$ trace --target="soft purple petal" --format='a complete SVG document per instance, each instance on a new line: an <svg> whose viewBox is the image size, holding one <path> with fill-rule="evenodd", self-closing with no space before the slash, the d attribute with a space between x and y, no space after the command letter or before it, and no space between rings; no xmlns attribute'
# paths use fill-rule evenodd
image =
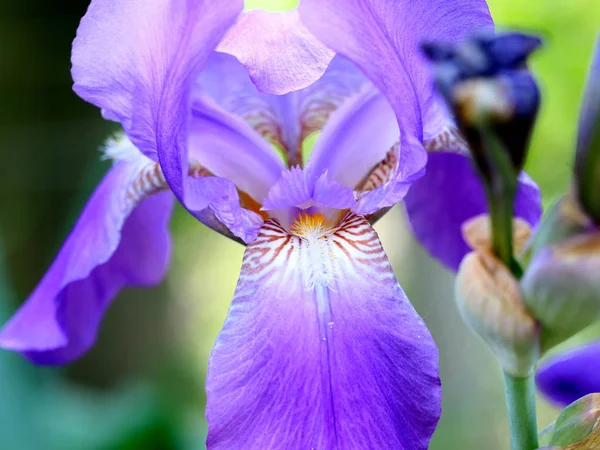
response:
<svg viewBox="0 0 600 450"><path fill-rule="evenodd" d="M263 208L266 210L273 210L282 209L309 202L312 198L313 190L313 182L299 166L295 166L288 170L283 172L280 179L271 189L268 197L263 200Z"/></svg>
<svg viewBox="0 0 600 450"><path fill-rule="evenodd" d="M302 132L301 105L298 92L294 92L284 95L272 95L259 92L251 80L247 69L234 57L224 53L214 52L209 58L197 81L197 89L205 95L209 95L219 106L239 120L243 119L262 138L277 146L289 156L295 155L301 151ZM298 159L293 164L299 163L302 159Z"/></svg>
<svg viewBox="0 0 600 450"><path fill-rule="evenodd" d="M388 182L364 194L352 209L356 214L365 215L372 214L381 209L390 207L404 199L412 185L425 174L426 153L418 151L411 151L412 146L407 150L400 151L397 169L396 173L392 177Z"/></svg>
<svg viewBox="0 0 600 450"><path fill-rule="evenodd" d="M354 62L380 90L390 102L398 118L403 137L407 134L415 136L419 142L423 136L423 123L432 119L438 106L428 65L420 50L420 43L425 40L456 41L478 29L491 26L492 22L486 2L482 0L335 0L303 0L298 8L302 20L311 32L334 50Z"/></svg>
<svg viewBox="0 0 600 450"><path fill-rule="evenodd" d="M600 392L600 341L589 345L580 347L551 358L541 364L537 372L536 379L537 385L541 392L554 402L560 405L565 406L588 394Z"/></svg>
<svg viewBox="0 0 600 450"><path fill-rule="evenodd" d="M424 40L456 41L478 28L493 24L484 0L405 0L392 2L388 0L355 1L325 0L305 0L300 5L299 10L303 21L311 31L333 49L357 64L389 101L398 121L401 137L400 153L407 152L414 153L412 160L424 160L422 140L433 136L451 123L442 104L434 91L428 65L420 51L420 43ZM364 214L402 198L408 189L407 174L399 175L393 183L379 187L364 198L356 211ZM421 166L415 173L421 172ZM400 164L398 170L403 170Z"/></svg>
<svg viewBox="0 0 600 450"><path fill-rule="evenodd" d="M308 168L304 170L296 166L282 173L281 178L272 187L267 198L263 201L263 210L279 210L294 207L305 209L314 206L321 206L343 210L353 206L355 202L354 194L352 189L342 185L330 176L327 171L323 171L319 176L314 175Z"/></svg>
<svg viewBox="0 0 600 450"><path fill-rule="evenodd" d="M369 214L384 207L390 206L402 199L411 183L422 175L427 158L420 144L396 146L400 140L400 133L395 115L386 99L371 84L365 84L360 91L351 97L338 109L331 116L318 139L306 167L316 173L326 170L331 178L339 181L342 185L354 188L358 188L373 168L383 161L389 151L398 151L399 159L390 172L385 184L362 196L358 204L353 210L359 214Z"/></svg>
<svg viewBox="0 0 600 450"><path fill-rule="evenodd" d="M189 160L197 161L214 175L225 178L233 182L235 186L248 194L259 202L267 195L271 186L276 183L285 167L281 158L274 149L243 120L226 112L211 99L204 96L196 95L192 108L192 119L190 123L189 152ZM187 205L193 207L193 202Z"/></svg>
<svg viewBox="0 0 600 450"><path fill-rule="evenodd" d="M218 220L222 224L236 237L245 243L250 243L256 238L263 222L261 215L254 211L242 207L239 193L233 183L229 180L224 178L211 176L205 176L198 178L191 178L187 183L188 198L192 199L187 206L193 211L193 215L211 228L216 229L210 221L213 215L207 215L206 210L210 210Z"/></svg>
<svg viewBox="0 0 600 450"><path fill-rule="evenodd" d="M172 137L185 125L187 114L178 114L180 105L186 101L188 79L200 66L241 12L244 2L233 0L225 3L214 0L170 0L149 2L144 0L93 0L81 22L73 45L72 70L75 91L84 99L102 108L104 117L121 122L128 135L140 150L154 159L161 140Z"/></svg>
<svg viewBox="0 0 600 450"><path fill-rule="evenodd" d="M198 78L197 89L210 96L226 111L243 119L259 134L273 144L282 149L287 156L290 165L300 164L302 160L302 140L311 133L321 129L331 113L343 103L347 97L360 89L367 81L354 65L342 57L335 56L320 79L307 88L284 95L270 95L259 92L251 80L247 69L235 57L223 53L215 52L209 58L203 70Z"/></svg>
<svg viewBox="0 0 600 450"><path fill-rule="evenodd" d="M374 166L384 159L387 153L400 139L400 134L394 113L386 99L372 85L368 84L351 97L338 109L331 115L316 143L306 166L317 173L327 170L330 175L344 185L350 187L355 188Z"/></svg>
<svg viewBox="0 0 600 450"><path fill-rule="evenodd" d="M343 210L352 207L356 202L353 189L347 187L341 184L326 171L324 171L316 180L314 186L312 199L317 205L321 205L325 207Z"/></svg>
<svg viewBox="0 0 600 450"><path fill-rule="evenodd" d="M405 198L405 203L409 219L416 237L432 256L438 259L449 268L456 271L462 259L470 250L462 236L461 227L465 220L488 211L483 185L476 172L472 162L469 158L455 153L436 152L430 153L425 176L413 185ZM539 188L524 172L520 177L518 190L515 202L515 216L523 218L533 227L538 223L541 215L541 200Z"/></svg>
<svg viewBox="0 0 600 450"><path fill-rule="evenodd" d="M421 53L420 44L425 40L458 41L475 30L493 25L485 0L369 0L365 1L317 0L303 0L299 7L301 18L308 28L326 44L358 65L365 75L375 84L390 103L398 121L401 137L401 154L408 151L413 154L410 159L416 161L424 160L422 141L436 134L451 123L433 87L433 82L428 65ZM379 187L361 200L362 204L354 211L360 213L371 212L401 198L408 190L407 174L397 174L395 181ZM415 172L421 173L422 167Z"/></svg>
<svg viewBox="0 0 600 450"><path fill-rule="evenodd" d="M69 362L85 353L94 343L100 321L107 307L121 288L127 285L153 285L159 283L165 275L170 257L170 241L168 226L174 199L172 193L165 191L152 195L136 206L135 194L139 193L148 173L154 173L155 164L145 157L119 163L111 169L91 197L73 230L45 276L26 302L0 333L0 346L22 352L34 362L44 364L60 364ZM134 185L134 180L142 180L140 184ZM149 166L153 171L144 171Z"/></svg>
<svg viewBox="0 0 600 450"><path fill-rule="evenodd" d="M166 179L177 198L190 210L198 212L217 201L214 188L208 196L201 188L210 181L189 177L188 138L188 126L191 118L190 95L196 78L207 58L243 9L243 2L239 0L223 2L215 0L167 0L159 2L149 2L142 0L93 0L79 28L73 47L73 67L74 89L85 99L101 107L106 117L120 121L129 137L140 150L152 158L159 159ZM231 185L225 194L222 214L236 221L232 226L237 229L237 234L252 234L244 225L244 217L255 213L241 211L232 204Z"/></svg>
<svg viewBox="0 0 600 450"><path fill-rule="evenodd" d="M365 219L348 214L335 234L311 243L290 235L274 221L266 221L258 238L246 250L240 278L229 313L211 355L207 380L208 450L241 448L293 448L329 450L344 449L426 449L439 417L441 396L436 347L424 323L417 315L398 284L376 234ZM317 258L311 248L323 256Z"/></svg>
<svg viewBox="0 0 600 450"><path fill-rule="evenodd" d="M322 76L335 53L313 36L300 21L297 10L281 12L272 12L261 10L253 10L244 13L219 45L218 50L233 55L249 69L252 80L261 92L280 95L307 87Z"/></svg>
<svg viewBox="0 0 600 450"><path fill-rule="evenodd" d="M431 107L427 108L427 115L423 121L423 140L429 152L430 149L426 142L436 139L448 129L456 129L456 125L452 116L445 102L438 93L434 93L434 99L431 103Z"/></svg>

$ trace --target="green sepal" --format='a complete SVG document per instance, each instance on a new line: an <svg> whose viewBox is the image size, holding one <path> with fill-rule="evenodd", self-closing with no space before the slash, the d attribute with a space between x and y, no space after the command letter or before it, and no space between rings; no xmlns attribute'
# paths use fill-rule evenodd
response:
<svg viewBox="0 0 600 450"><path fill-rule="evenodd" d="M581 398L565 408L559 415L554 424L547 427L540 433L540 439L543 432L545 434L543 442L549 446L542 448L546 450L592 450L600 448L600 393L594 393ZM549 440L546 438L550 431L551 435Z"/></svg>
<svg viewBox="0 0 600 450"><path fill-rule="evenodd" d="M586 232L594 227L593 222L583 212L573 195L567 195L556 200L544 215L521 259L527 262L543 248L557 244L569 238Z"/></svg>

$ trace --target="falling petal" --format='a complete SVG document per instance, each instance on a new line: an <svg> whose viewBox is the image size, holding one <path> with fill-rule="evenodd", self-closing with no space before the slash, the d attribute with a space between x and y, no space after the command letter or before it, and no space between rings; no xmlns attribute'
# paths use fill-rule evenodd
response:
<svg viewBox="0 0 600 450"><path fill-rule="evenodd" d="M207 445L210 450L241 448L302 448L335 449L366 448L426 449L439 417L441 396L436 347L424 323L417 315L398 284L377 236L366 220L349 212L335 230L327 227L320 216L308 217L289 234L273 220L266 221L259 236L246 250L241 274L227 318L211 355L206 387L208 396L207 411L209 430Z"/></svg>

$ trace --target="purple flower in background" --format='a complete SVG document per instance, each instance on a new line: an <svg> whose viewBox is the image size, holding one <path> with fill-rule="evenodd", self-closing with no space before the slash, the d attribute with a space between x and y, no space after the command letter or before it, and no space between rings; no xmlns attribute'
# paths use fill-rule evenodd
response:
<svg viewBox="0 0 600 450"><path fill-rule="evenodd" d="M600 392L600 342L596 342L589 345L582 346L551 358L539 366L536 376L536 383L541 392L554 402L560 405L565 406L588 394Z"/></svg>
<svg viewBox="0 0 600 450"><path fill-rule="evenodd" d="M248 245L230 311L211 355L206 383L209 449L254 448L426 448L439 418L441 396L435 343L398 284L371 222L404 198L416 234L433 254L454 269L467 250L459 231L463 221L485 210L484 194L453 123L434 91L418 46L421 39L455 41L476 28L492 25L484 0L439 0L365 1L304 0L299 10L276 14L256 10L239 16L242 2L192 1L93 0L74 41L72 62L76 93L102 109L103 117L120 122L126 134L107 144L106 154L116 162L93 195L51 268L23 307L2 330L0 345L21 352L36 363L63 364L80 356L92 346L103 312L123 285L153 285L163 278L169 259L168 221L174 196L205 225ZM318 130L322 131L308 159L302 153L303 139ZM537 204L537 189L524 200Z"/></svg>

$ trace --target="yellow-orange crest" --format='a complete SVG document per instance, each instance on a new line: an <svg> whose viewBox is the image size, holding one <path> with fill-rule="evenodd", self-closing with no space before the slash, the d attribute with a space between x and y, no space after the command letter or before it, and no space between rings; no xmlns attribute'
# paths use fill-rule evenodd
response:
<svg viewBox="0 0 600 450"><path fill-rule="evenodd" d="M290 231L291 234L310 241L321 239L335 232L338 229L330 223L322 213L310 214L302 212L294 219Z"/></svg>

